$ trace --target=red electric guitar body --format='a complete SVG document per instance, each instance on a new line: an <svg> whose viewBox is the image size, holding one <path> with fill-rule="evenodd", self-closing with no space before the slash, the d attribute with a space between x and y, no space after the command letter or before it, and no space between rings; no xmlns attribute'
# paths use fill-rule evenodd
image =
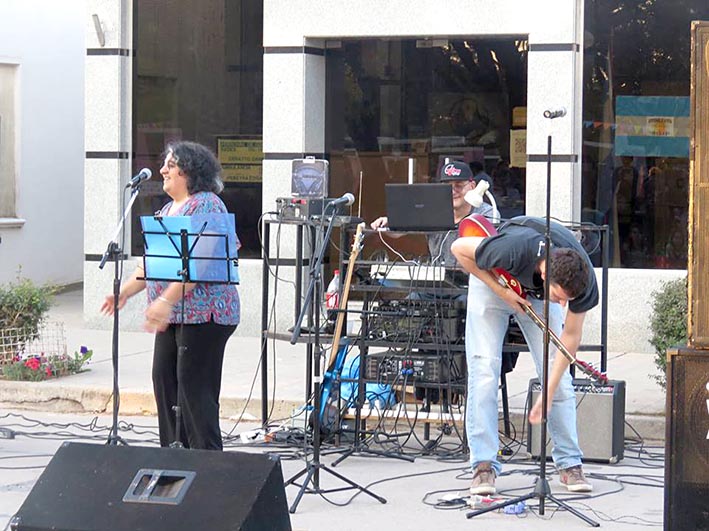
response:
<svg viewBox="0 0 709 531"><path fill-rule="evenodd" d="M459 237L489 237L497 234L497 230L489 220L480 214L471 214L459 223ZM605 385L609 382L607 376L592 365L579 359L572 355L554 332L549 330L550 340L564 356L582 372L597 384ZM492 271L502 285L514 291L519 295L526 298L526 294L519 281L503 269L497 268ZM543 331L546 327L544 320L529 306L524 306L525 311L535 324Z"/></svg>

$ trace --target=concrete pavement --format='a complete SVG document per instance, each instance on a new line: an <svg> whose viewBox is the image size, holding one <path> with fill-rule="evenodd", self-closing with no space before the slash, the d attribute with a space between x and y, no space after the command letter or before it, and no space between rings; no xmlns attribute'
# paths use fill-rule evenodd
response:
<svg viewBox="0 0 709 531"><path fill-rule="evenodd" d="M550 531L588 526L579 519L548 502L544 517L535 509L519 516L494 512L469 520L464 517L465 509L445 501L446 497L464 498L471 478L464 457L451 458L418 456L413 463L393 459L350 457L335 469L346 477L367 486L389 501L384 505L362 494L343 507L353 494L352 490L323 496L306 494L291 519L294 529L386 530L394 526L416 530L487 528L493 526L501 531L523 529ZM61 428L63 438L71 440L86 438L85 429L66 428L74 423L110 426L112 376L110 331L85 329L81 318L82 292L74 291L60 295L50 316L65 323L68 347L71 352L84 344L95 351L90 370L81 374L40 383L0 381L0 425L19 432L14 440L0 440L0 458L6 466L0 485L0 529L8 521L31 490L32 486L61 441L52 433ZM629 525L662 526L663 469L661 441L651 448L646 440L638 444L627 443L624 460L616 465L588 463L583 466L595 486L593 496L569 496L550 467L549 478L552 491L571 503L576 509L600 522L604 529L629 529ZM235 336L228 343L222 390L222 430L245 434L259 427L260 411L259 339ZM154 412L150 378L152 334L121 332L119 379L121 395L120 419L130 428L152 426L152 433L137 435L132 431L120 434L135 444L154 444L156 419L152 416L130 417ZM627 381L626 421L646 439L660 439L664 433L664 392L647 376L654 371L651 355L616 352L609 357L609 377ZM274 404L273 419L285 417L304 402L305 346L279 342L269 345L269 398ZM511 459L497 483L502 495L512 496L530 493L538 468L522 454ZM529 358L522 353L517 369L508 377L513 423L520 425L528 384L533 372ZM298 448L282 451L283 476L287 479L304 467ZM243 445L236 439L227 449L264 452L281 450ZM319 483L324 488L338 488L343 484L324 472ZM299 488L292 485L285 490L292 505ZM331 465L337 454L323 457L323 462ZM243 414L247 422L235 426L234 420ZM94 442L105 440L105 428ZM33 420L21 420L20 413ZM95 421L96 412L104 414Z"/></svg>
<svg viewBox="0 0 709 531"><path fill-rule="evenodd" d="M50 319L65 322L68 350L72 352L84 344L93 350L93 357L85 373L38 383L0 381L0 407L63 412L111 412L112 387L111 330L85 329L82 316L82 290L74 290L59 295L50 313ZM626 381L626 420L630 426L626 433L631 436L633 428L646 439L664 439L665 392L650 378L656 372L652 355L633 353L610 353L608 364L608 378ZM259 370L260 342L258 338L240 337L237 332L228 343L225 356L221 397L222 417L227 418L244 414L246 419L256 420L261 418L261 378ZM119 381L121 415L154 413L155 409L152 393L151 374L153 335L141 332L121 332L119 338ZM268 399L273 419L285 418L304 404L306 356L303 344L292 346L288 341L270 341L268 365L269 382ZM511 416L520 423L526 400L529 380L536 376L528 354L522 353L515 370L508 376ZM587 352L586 358L592 361L593 354Z"/></svg>

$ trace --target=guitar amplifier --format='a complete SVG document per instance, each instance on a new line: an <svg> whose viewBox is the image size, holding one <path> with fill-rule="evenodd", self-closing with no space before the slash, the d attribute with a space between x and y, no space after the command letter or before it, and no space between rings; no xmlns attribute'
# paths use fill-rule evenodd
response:
<svg viewBox="0 0 709 531"><path fill-rule="evenodd" d="M597 386L585 379L574 379L573 384L576 396L577 412L577 428L579 444L584 455L583 460L610 463L615 463L623 459L624 453L625 381L610 380L606 385ZM527 451L534 457L538 457L541 451L539 426L529 425L529 432L527 440ZM530 379L528 394L528 410L540 394L541 390L539 379ZM552 446L549 434L547 430L547 455L550 459Z"/></svg>

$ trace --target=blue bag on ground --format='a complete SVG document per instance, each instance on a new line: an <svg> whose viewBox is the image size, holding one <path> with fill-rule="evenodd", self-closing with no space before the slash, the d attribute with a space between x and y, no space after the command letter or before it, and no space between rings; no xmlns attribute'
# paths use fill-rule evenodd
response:
<svg viewBox="0 0 709 531"><path fill-rule="evenodd" d="M360 361L361 357L358 353L347 357L343 366L341 377L340 393L342 400L346 403L347 407L354 407L358 392L358 381L344 381L349 379L354 380L359 379ZM371 382L366 384L365 389L365 399L380 409L384 409L393 406L396 402L396 395L390 385Z"/></svg>

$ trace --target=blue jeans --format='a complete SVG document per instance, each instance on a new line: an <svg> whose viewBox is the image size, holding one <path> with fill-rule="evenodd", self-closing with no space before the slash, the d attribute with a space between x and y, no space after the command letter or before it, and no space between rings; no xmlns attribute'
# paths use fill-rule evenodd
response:
<svg viewBox="0 0 709 531"><path fill-rule="evenodd" d="M503 343L510 315L514 315L528 345L541 382L542 376L543 342L543 331L525 314L518 314L480 280L471 275L469 283L465 338L468 379L466 414L466 429L472 467L488 460L499 476L501 466L497 458L499 446L498 429L498 395ZM563 469L581 464L582 453L579 446L576 425L576 401L570 373L566 372L562 378L553 398L553 405L548 418L548 429L553 443L552 456L557 467ZM560 304L552 303L549 308L551 328L558 336L561 332L563 313ZM530 298L535 311L543 316L543 301ZM550 345L550 356L552 361L556 349Z"/></svg>

